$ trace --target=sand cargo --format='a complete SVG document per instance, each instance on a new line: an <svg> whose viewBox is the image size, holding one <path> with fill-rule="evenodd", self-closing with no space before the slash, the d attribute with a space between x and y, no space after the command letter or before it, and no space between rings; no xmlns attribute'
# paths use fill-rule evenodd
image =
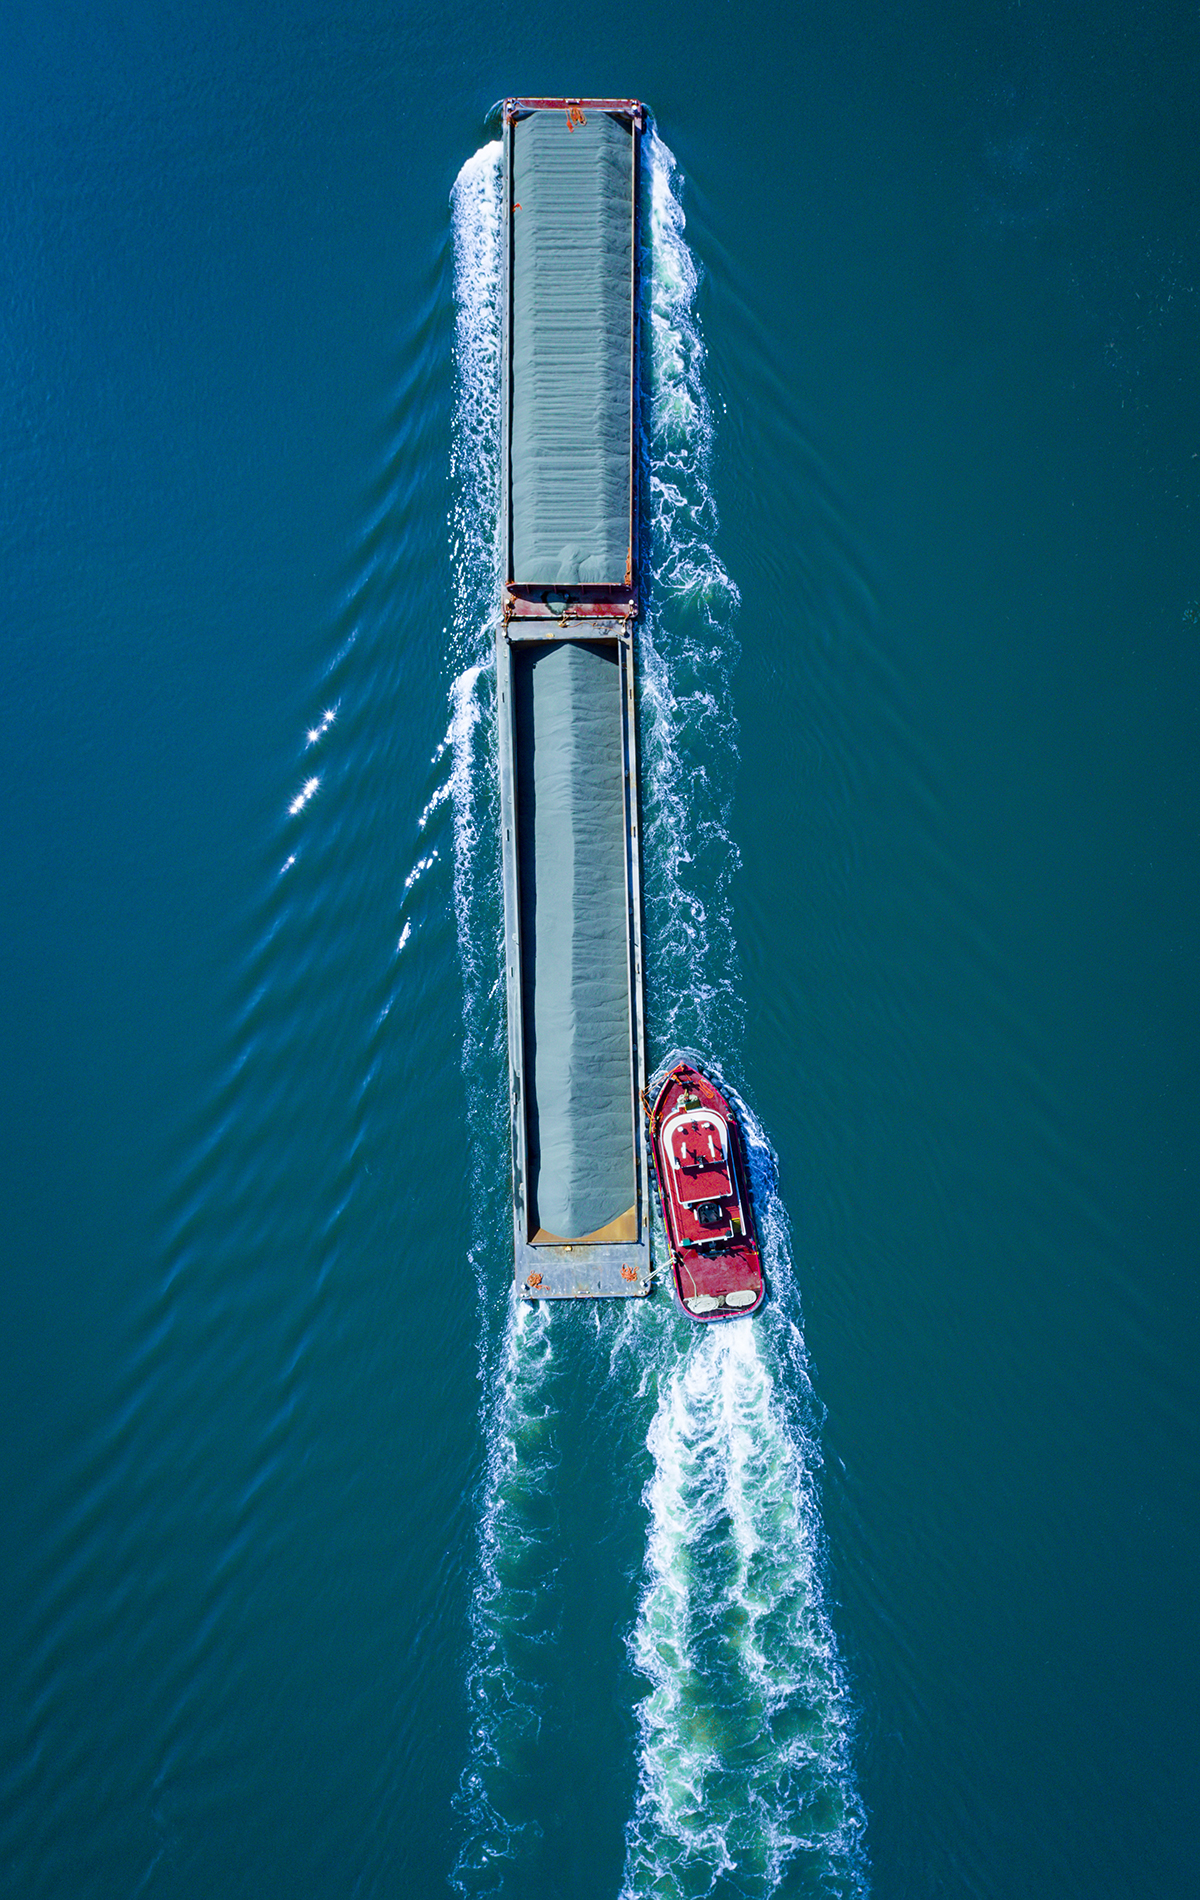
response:
<svg viewBox="0 0 1200 1900"><path fill-rule="evenodd" d="M641 1296L650 1290L649 1186L641 1094L645 1081L634 632L638 600L638 254L639 146L645 113L635 100L513 99L504 103L501 538L504 581L496 645L516 1284L526 1298Z"/></svg>

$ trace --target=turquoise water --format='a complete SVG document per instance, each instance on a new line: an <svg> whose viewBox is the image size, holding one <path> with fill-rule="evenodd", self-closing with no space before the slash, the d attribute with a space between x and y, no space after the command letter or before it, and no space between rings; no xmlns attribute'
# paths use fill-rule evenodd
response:
<svg viewBox="0 0 1200 1900"><path fill-rule="evenodd" d="M597 22L351 5L336 10L18 9L6 21L1 114L4 394L0 488L10 670L2 712L6 1259L0 1466L8 1508L0 1593L0 1867L20 1896L372 1894L1167 1896L1194 1886L1196 1468L1195 881L1200 320L1193 15L998 6L971 13L632 9ZM511 91L638 92L655 111L646 223L650 606L640 630L651 1057L685 1047L716 1063L745 1106L774 1298L759 1323L698 1335L668 1308L512 1310L488 621L494 586L494 100Z"/></svg>

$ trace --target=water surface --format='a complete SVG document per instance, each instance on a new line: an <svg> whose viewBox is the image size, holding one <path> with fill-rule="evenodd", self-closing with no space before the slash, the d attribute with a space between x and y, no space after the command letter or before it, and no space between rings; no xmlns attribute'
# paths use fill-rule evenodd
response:
<svg viewBox="0 0 1200 1900"><path fill-rule="evenodd" d="M5 1260L0 1462L8 1515L0 1598L0 1853L19 1895L580 1894L1176 1895L1194 1884L1195 1242L1197 538L1197 21L1185 8L768 11L621 9L601 21L378 6L82 9L12 11L0 71L4 386L0 504L10 668L2 718ZM655 110L653 602L641 632L651 1055L689 1046L719 1063L752 1127L776 1295L761 1325L692 1337L668 1311L511 1312L487 619L492 587L487 111L505 91L639 93Z"/></svg>

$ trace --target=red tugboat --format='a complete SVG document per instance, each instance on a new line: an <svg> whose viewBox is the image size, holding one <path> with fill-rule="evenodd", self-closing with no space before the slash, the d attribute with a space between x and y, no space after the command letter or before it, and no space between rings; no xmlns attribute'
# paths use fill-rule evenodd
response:
<svg viewBox="0 0 1200 1900"><path fill-rule="evenodd" d="M677 1301L690 1319L703 1323L751 1315L763 1303L764 1287L760 1256L752 1222L740 1133L734 1113L720 1091L695 1067L682 1061L668 1074L649 1110L649 1129L657 1183L670 1246Z"/></svg>

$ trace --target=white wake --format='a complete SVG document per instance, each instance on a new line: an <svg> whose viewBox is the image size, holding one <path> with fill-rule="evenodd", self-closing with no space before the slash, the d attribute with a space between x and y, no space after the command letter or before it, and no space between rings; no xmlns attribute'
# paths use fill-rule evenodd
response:
<svg viewBox="0 0 1200 1900"><path fill-rule="evenodd" d="M863 1811L853 1766L853 1705L827 1608L817 1425L792 1278L786 1213L777 1197L768 1140L742 1107L772 1300L758 1321L699 1330L674 1319L664 1301L598 1317L614 1380L630 1387L618 1411L651 1454L645 1561L627 1650L644 1692L636 1703L638 1753L621 1894L669 1900L720 1891L769 1896L781 1887L857 1896L867 1890ZM514 1306L494 1253L508 1247L507 1134L490 663L498 584L500 273L500 144L491 143L465 164L452 193L456 309L453 514L454 608L446 796L454 798L455 899L462 970L470 1139L497 1157L496 1179L472 1211L475 1270L480 1293L486 1458L469 1664L470 1752L458 1799L465 1840L452 1882L461 1893L500 1892L539 1830L531 1773L555 1628L554 1406L570 1402L571 1380L555 1368L554 1335L584 1350L578 1315ZM679 171L653 130L642 147L647 188L642 240L646 382L642 415L649 609L637 626L651 1046L736 1051L745 1011L728 895L738 860L729 825L737 749L732 689L738 592L715 552L716 514L710 475L713 423L697 309L698 267L685 235Z"/></svg>

